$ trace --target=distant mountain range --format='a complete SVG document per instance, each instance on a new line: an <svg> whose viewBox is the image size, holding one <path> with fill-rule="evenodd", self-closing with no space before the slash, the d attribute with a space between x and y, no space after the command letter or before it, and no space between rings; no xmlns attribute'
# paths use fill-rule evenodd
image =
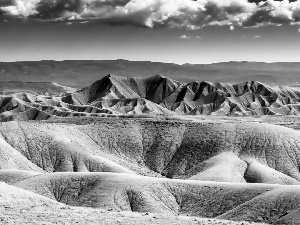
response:
<svg viewBox="0 0 300 225"><path fill-rule="evenodd" d="M0 62L0 82L20 81L21 82L55 82L63 85L82 88L108 74L113 74L117 76L132 77L147 77L159 74L182 82L189 82L197 80L213 82L238 83L251 80L254 80L270 84L292 85L300 83L300 63L288 63L284 62L274 63L250 62L229 62L209 64L185 64L181 65L169 63L165 63L142 61L112 60L104 60L102 61L47 61L25 62Z"/></svg>
<svg viewBox="0 0 300 225"><path fill-rule="evenodd" d="M108 114L113 114L118 115L122 114L173 115L209 115L232 116L251 116L274 115L300 115L300 87L294 87L278 85L268 85L261 82L255 81L242 82L238 84L223 83L202 81L202 82L195 81L187 83L180 82L160 75L145 78L141 77L130 78L108 75L86 87L70 93L70 88L53 83L28 83L27 87L23 82L23 88L17 88L16 91L1 91L1 84L0 87L0 121L19 120L44 120L57 117L98 116L102 116ZM13 85L19 86L21 84L17 82ZM52 91L52 95L48 94Z"/></svg>

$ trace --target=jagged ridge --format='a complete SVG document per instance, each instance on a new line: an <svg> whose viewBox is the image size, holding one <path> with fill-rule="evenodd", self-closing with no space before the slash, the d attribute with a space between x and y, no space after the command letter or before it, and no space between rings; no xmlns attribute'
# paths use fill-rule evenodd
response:
<svg viewBox="0 0 300 225"><path fill-rule="evenodd" d="M63 96L49 96L26 93L15 93L4 95L0 95L0 121L21 120L44 120L57 117L98 116L102 116L105 114L156 114L171 115L176 114L199 115L243 116L264 115L300 115L300 88L296 87L280 86L271 86L255 81L232 84L204 82L193 82L185 84L159 75L147 78L132 78L118 77L109 75L87 87L70 94Z"/></svg>
<svg viewBox="0 0 300 225"><path fill-rule="evenodd" d="M107 99L133 99L140 98L148 100L169 110L177 113L194 115L199 114L234 115L296 115L300 114L299 108L300 96L300 88L284 86L271 86L258 82L254 81L237 84L230 84L203 82L193 82L186 84L158 75L148 78L123 78L110 75L98 81L89 87L83 89L65 98L68 103L79 104L86 104L107 101Z"/></svg>

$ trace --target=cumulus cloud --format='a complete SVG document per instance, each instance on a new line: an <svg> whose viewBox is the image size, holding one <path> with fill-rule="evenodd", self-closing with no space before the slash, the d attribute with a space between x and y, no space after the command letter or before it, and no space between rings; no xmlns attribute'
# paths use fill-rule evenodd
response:
<svg viewBox="0 0 300 225"><path fill-rule="evenodd" d="M269 25L296 24L300 22L300 0L290 2L287 0L280 1L270 0L261 1L235 0L199 0L195 1L191 0L0 0L0 17L11 17L32 20L59 21L73 22L88 21L101 21L107 23L120 25L125 24L155 28L156 27L163 27L174 28L179 27L189 29L199 29L205 26L213 25L220 26L226 25L232 30L235 26L254 27Z"/></svg>
<svg viewBox="0 0 300 225"><path fill-rule="evenodd" d="M24 0L4 0L0 2L0 16L5 18L8 17L12 17L10 18L16 17L20 17L20 16L24 17L28 17L29 15L37 13L37 11L35 11L36 4L38 3L38 0L22 1Z"/></svg>
<svg viewBox="0 0 300 225"><path fill-rule="evenodd" d="M185 35L183 35L178 38L182 39L190 39L192 37Z"/></svg>
<svg viewBox="0 0 300 225"><path fill-rule="evenodd" d="M268 1L258 3L257 8L252 14L250 17L249 17L243 22L244 26L254 26L273 25L277 25L288 24L300 21L300 0L298 0L294 2L289 2L288 0L278 1L270 0L266 0Z"/></svg>

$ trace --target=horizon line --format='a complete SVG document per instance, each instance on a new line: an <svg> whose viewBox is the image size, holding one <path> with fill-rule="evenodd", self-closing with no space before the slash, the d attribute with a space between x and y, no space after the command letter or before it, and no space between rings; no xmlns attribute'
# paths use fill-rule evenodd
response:
<svg viewBox="0 0 300 225"><path fill-rule="evenodd" d="M76 61L118 61L137 62L147 62L154 63L171 64L182 65L180 66L187 65L208 65L224 63L263 63L267 64L286 63L300 63L300 61L261 61L245 60L241 60L219 61L208 63L190 63L186 62L186 63L167 62L159 61L143 60L139 60L121 59L65 59L61 60L49 59L42 59L40 60L24 60L8 61L4 61L0 60L0 63L12 63L31 62L43 62L47 61L54 62Z"/></svg>

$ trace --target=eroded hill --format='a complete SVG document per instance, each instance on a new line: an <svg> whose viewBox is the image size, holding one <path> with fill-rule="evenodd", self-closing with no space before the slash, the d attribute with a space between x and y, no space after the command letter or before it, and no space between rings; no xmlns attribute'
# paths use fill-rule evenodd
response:
<svg viewBox="0 0 300 225"><path fill-rule="evenodd" d="M85 88L75 91L53 83L33 84L27 89L16 89L12 86L0 96L0 208L4 216L0 218L0 223L10 224L19 220L24 224L31 224L31 220L48 224L62 223L71 224L77 223L82 224L169 224L248 224L252 223L285 224L299 224L300 200L299 196L300 174L300 149L299 116L300 88L284 86L272 86L257 82L245 82L237 84L198 82L184 83L158 75L146 78L126 78L109 75ZM35 92L38 90L54 90L52 94Z"/></svg>
<svg viewBox="0 0 300 225"><path fill-rule="evenodd" d="M47 198L49 202L58 202L71 206L66 212L70 214L77 212L72 207L85 207L83 216L94 210L104 210L106 218L112 213L120 211L118 215L126 218L126 212L141 213L155 215L164 215L158 224L166 222L165 217L176 218L182 220L188 216L188 221L194 220L206 225L200 218L212 218L211 224L230 224L221 220L260 222L275 224L292 224L292 220L300 222L297 214L300 204L299 193L300 175L299 170L300 132L280 126L256 122L226 121L192 121L145 118L95 118L64 119L41 122L8 122L0 124L0 142L1 160L0 180L9 184ZM135 214L129 221L133 221L142 214ZM48 212L52 210L52 206L43 208ZM140 221L153 219L147 216Z"/></svg>
<svg viewBox="0 0 300 225"><path fill-rule="evenodd" d="M79 117L96 116L101 117L109 114L118 115L122 114L167 115L207 115L230 116L251 116L274 115L300 115L300 87L278 86L270 86L256 81L246 82L236 84L220 83L200 82L182 83L159 75L146 78L131 78L119 77L108 75L92 84L92 85L69 94L66 93L66 87L53 85L60 90L65 90L63 95L48 95L36 94L30 91L3 92L0 96L0 121L23 120L45 120L60 117ZM46 90L54 87L45 85L47 86Z"/></svg>

